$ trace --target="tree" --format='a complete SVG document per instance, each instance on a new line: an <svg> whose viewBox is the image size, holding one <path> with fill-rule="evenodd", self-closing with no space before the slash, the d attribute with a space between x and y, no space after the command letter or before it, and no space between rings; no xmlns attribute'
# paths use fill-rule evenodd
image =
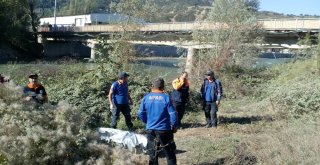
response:
<svg viewBox="0 0 320 165"><path fill-rule="evenodd" d="M260 2L259 0L246 0L245 3L245 4L248 8L248 9L253 11L256 12L259 10Z"/></svg>
<svg viewBox="0 0 320 165"><path fill-rule="evenodd" d="M37 15L34 13L37 0L12 0L10 1L1 1L0 4L1 12L0 16L1 34L1 41L7 43L8 43L17 49L27 52L32 56L38 56L40 51L38 48L37 42L36 27L38 26L39 22Z"/></svg>
<svg viewBox="0 0 320 165"><path fill-rule="evenodd" d="M295 58L300 59L304 59L312 57L315 51L315 50L313 46L314 45L316 44L314 42L316 38L312 37L308 32L303 38L299 39L300 40L296 43L303 48L295 50L292 52L295 54Z"/></svg>
<svg viewBox="0 0 320 165"><path fill-rule="evenodd" d="M318 34L318 39L317 44L318 42L316 53L317 64L319 76L320 74L320 34Z"/></svg>
<svg viewBox="0 0 320 165"><path fill-rule="evenodd" d="M119 0L115 1L112 1L111 6L113 8L113 12L116 11L123 14L132 15L136 15L136 17L142 18L150 22L158 22L181 21L195 21L195 14L200 11L206 9L198 9L197 6L205 6L211 4L211 0L183 0L185 1L177 0L135 0L129 1L131 0ZM128 10L128 9L133 7L134 7L138 10ZM131 11L135 13L128 13L128 11ZM193 7L193 11L189 9ZM126 6L123 5L126 4Z"/></svg>
<svg viewBox="0 0 320 165"><path fill-rule="evenodd" d="M31 30L32 35L32 39L36 44L37 42L37 28L40 23L38 15L35 12L35 7L37 3L36 4L36 0L28 0L28 8L29 6L28 14L30 17L30 21L32 32Z"/></svg>
<svg viewBox="0 0 320 165"><path fill-rule="evenodd" d="M213 4L213 8L208 15L207 21L217 23L218 27L214 29L206 31L198 31L193 34L193 39L201 44L206 44L210 43L214 47L206 50L201 50L196 57L195 62L198 66L198 69L209 68L219 70L226 65L243 65L245 60L246 61L259 53L257 51L256 45L262 41L261 37L259 37L261 32L261 26L257 22L254 10L253 10L247 6L248 0L215 0ZM197 66L193 69L197 70Z"/></svg>

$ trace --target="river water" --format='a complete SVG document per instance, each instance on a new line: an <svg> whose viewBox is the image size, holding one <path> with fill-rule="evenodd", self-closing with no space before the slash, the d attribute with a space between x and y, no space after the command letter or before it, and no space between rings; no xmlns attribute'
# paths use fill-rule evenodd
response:
<svg viewBox="0 0 320 165"><path fill-rule="evenodd" d="M181 67L179 66L183 66L185 63L185 58L175 58L159 57L156 57L152 58L144 58L137 60L137 63L142 64L142 66L143 70L153 76L166 78L171 79L175 78L180 72L181 74Z"/></svg>
<svg viewBox="0 0 320 165"><path fill-rule="evenodd" d="M163 77L169 78L173 78L182 72L179 66L184 66L186 59L187 58L176 58L158 57L154 57L152 58L145 58L137 60L140 63L144 64L143 67L145 71L149 72L153 75ZM288 62L293 58L256 58L253 63L252 66L253 68L270 67L274 65Z"/></svg>

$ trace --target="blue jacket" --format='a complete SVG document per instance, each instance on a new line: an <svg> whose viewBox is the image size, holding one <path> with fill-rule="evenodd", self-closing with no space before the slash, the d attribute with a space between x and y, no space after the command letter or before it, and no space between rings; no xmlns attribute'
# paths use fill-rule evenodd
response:
<svg viewBox="0 0 320 165"><path fill-rule="evenodd" d="M170 96L166 94L161 91L152 91L152 92L144 96L140 105L140 107L138 112L138 116L145 124L146 122L146 129L148 130L152 130L165 131L172 130L172 128L177 126L177 115L175 110L170 100Z"/></svg>
<svg viewBox="0 0 320 165"><path fill-rule="evenodd" d="M222 84L220 80L219 79L215 79L212 83L213 84L208 84L210 83L209 80L205 79L201 87L200 92L202 97L204 101L208 101L205 99L207 99L206 96L211 95L211 99L210 101L214 102L218 100L221 100L223 92ZM212 85L212 88L209 87L209 85Z"/></svg>
<svg viewBox="0 0 320 165"><path fill-rule="evenodd" d="M112 84L111 88L113 92L112 96L112 100L114 104L118 105L119 104L128 104L129 101L128 88L127 82L125 82L121 83L120 81L116 81Z"/></svg>

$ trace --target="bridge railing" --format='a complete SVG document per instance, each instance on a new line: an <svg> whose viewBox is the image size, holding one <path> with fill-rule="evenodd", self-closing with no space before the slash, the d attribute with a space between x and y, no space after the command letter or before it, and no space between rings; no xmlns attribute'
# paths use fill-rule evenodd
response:
<svg viewBox="0 0 320 165"><path fill-rule="evenodd" d="M259 20L265 30L272 30L276 31L287 30L292 30L296 31L303 30L314 30L319 31L320 29L320 19L267 19L265 20Z"/></svg>
<svg viewBox="0 0 320 165"><path fill-rule="evenodd" d="M74 32L75 30L75 25L73 24L56 24L55 26L53 25L43 25L39 26L37 30L39 31L37 32Z"/></svg>
<svg viewBox="0 0 320 165"><path fill-rule="evenodd" d="M156 24L158 23L152 23L146 24L142 27L139 29L142 31L184 31L203 30L214 29L218 28L227 27L226 25L218 23L208 22L204 22L175 22Z"/></svg>

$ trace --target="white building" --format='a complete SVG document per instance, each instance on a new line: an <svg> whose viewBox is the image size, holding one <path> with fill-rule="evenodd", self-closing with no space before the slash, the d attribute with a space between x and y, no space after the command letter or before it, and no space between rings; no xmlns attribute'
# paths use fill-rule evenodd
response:
<svg viewBox="0 0 320 165"><path fill-rule="evenodd" d="M59 26L83 26L87 25L106 24L111 24L123 22L128 20L129 17L125 15L117 14L89 14L87 15L80 15L68 16L56 17L56 25ZM48 17L46 18L41 18L40 21L40 25L46 25L50 24L53 25L55 24L54 17ZM132 18L134 19L129 19L136 23L144 23L144 21L140 19Z"/></svg>

